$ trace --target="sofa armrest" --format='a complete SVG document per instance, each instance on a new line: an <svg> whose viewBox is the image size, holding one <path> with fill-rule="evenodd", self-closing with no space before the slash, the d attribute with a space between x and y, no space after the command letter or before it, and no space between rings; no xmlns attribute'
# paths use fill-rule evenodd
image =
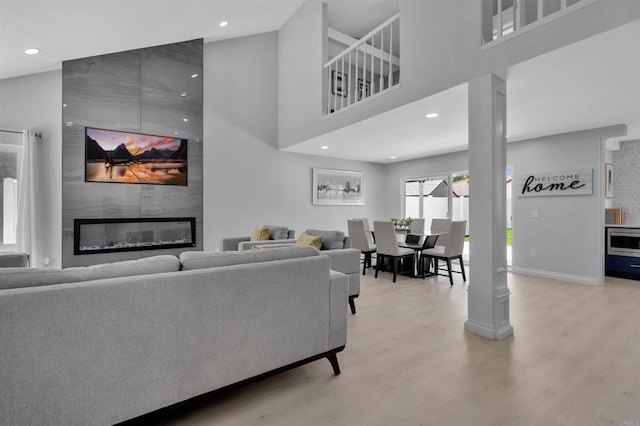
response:
<svg viewBox="0 0 640 426"><path fill-rule="evenodd" d="M341 272L345 274L359 273L360 269L360 257L361 253L358 249L348 248L346 249L324 250L321 253L329 256L331 263L331 269Z"/></svg>
<svg viewBox="0 0 640 426"><path fill-rule="evenodd" d="M349 296L357 297L360 293L360 258L361 254L360 250L351 248L346 249L324 250L320 253L326 255L330 258L331 269L347 275L349 279Z"/></svg>
<svg viewBox="0 0 640 426"><path fill-rule="evenodd" d="M330 274L330 308L331 312L329 328L330 328L329 339L329 348L335 348L346 345L347 333L346 322L347 324L347 311L346 307L348 302L349 278L344 274L331 269Z"/></svg>
<svg viewBox="0 0 640 426"><path fill-rule="evenodd" d="M287 245L296 245L296 239L281 239L279 240L274 240L252 241L243 241L238 243L237 250L241 251L254 249L252 248L256 247L267 247L273 245L280 247Z"/></svg>
<svg viewBox="0 0 640 426"><path fill-rule="evenodd" d="M239 243L247 241L251 240L250 239L249 235L245 237L237 237L223 238L221 241L221 250L224 251L238 251Z"/></svg>

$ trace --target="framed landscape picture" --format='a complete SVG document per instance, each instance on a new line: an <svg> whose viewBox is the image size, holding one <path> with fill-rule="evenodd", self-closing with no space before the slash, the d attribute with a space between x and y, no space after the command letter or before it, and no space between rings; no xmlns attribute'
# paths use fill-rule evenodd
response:
<svg viewBox="0 0 640 426"><path fill-rule="evenodd" d="M364 176L362 172L313 168L313 205L364 205Z"/></svg>
<svg viewBox="0 0 640 426"><path fill-rule="evenodd" d="M338 96L346 97L347 92L347 82L348 76L340 72L334 70L332 73L332 93Z"/></svg>

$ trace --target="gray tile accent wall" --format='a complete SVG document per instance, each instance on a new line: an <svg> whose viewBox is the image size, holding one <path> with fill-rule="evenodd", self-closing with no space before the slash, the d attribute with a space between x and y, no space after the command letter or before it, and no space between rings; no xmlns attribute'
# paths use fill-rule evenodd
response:
<svg viewBox="0 0 640 426"><path fill-rule="evenodd" d="M196 217L196 247L190 250L202 250L203 168L203 40L189 41L63 62L63 150L62 267L86 265L139 258L159 254L178 254L186 249L142 251L74 256L73 251L73 220L82 218L192 217ZM91 127L183 138L188 138L188 186L85 182L85 127Z"/></svg>
<svg viewBox="0 0 640 426"><path fill-rule="evenodd" d="M623 208L625 211L625 223L630 224L640 224L640 140L634 141L620 142L620 151L613 151L613 163L614 167L613 176L613 197L612 208Z"/></svg>

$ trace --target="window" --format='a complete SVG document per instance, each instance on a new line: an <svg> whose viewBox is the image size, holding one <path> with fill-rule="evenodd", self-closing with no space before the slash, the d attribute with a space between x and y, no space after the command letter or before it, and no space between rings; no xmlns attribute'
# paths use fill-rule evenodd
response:
<svg viewBox="0 0 640 426"><path fill-rule="evenodd" d="M448 217L450 209L450 203L449 176L438 176L436 177L428 177L406 180L405 183L405 210L404 215L410 217L425 218L428 224L432 218L444 218Z"/></svg>
<svg viewBox="0 0 640 426"><path fill-rule="evenodd" d="M21 146L12 144L6 144L0 143L0 252L14 251L16 242L17 208L17 179L19 172L19 160L21 156Z"/></svg>

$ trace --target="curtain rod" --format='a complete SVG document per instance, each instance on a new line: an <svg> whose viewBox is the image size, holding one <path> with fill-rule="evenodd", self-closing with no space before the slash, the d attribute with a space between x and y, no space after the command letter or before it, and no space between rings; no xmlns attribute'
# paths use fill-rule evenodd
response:
<svg viewBox="0 0 640 426"><path fill-rule="evenodd" d="M21 134L24 132L20 131L10 130L0 129L0 132L12 133L17 134ZM41 132L37 132L33 134L36 136L34 137L41 138L42 138L42 134Z"/></svg>

